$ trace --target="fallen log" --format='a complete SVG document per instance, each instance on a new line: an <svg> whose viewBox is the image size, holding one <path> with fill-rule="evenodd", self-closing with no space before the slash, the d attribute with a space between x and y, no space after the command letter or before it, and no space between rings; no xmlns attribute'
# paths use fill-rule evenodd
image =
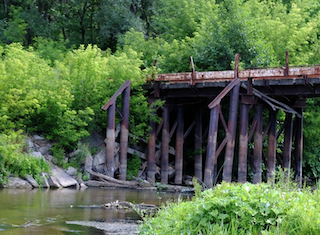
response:
<svg viewBox="0 0 320 235"><path fill-rule="evenodd" d="M111 182L115 184L122 185L133 186L138 187L142 185L138 182L134 181L125 181L116 179L109 176L105 175L95 172L90 169L87 168L86 171L90 174L98 178Z"/></svg>
<svg viewBox="0 0 320 235"><path fill-rule="evenodd" d="M126 185L122 185L118 184L105 181L104 181L89 180L84 183L89 187L109 187L122 188L135 189L138 187L134 186Z"/></svg>

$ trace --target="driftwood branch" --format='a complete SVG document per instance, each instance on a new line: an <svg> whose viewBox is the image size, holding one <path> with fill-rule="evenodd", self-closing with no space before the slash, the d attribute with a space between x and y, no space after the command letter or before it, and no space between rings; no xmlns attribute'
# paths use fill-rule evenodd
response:
<svg viewBox="0 0 320 235"><path fill-rule="evenodd" d="M105 180L114 184L123 185L132 186L136 186L134 187L140 186L139 182L133 181L129 181L119 180L106 175L104 175L100 173L95 172L90 169L86 169L87 172L92 175L98 178Z"/></svg>

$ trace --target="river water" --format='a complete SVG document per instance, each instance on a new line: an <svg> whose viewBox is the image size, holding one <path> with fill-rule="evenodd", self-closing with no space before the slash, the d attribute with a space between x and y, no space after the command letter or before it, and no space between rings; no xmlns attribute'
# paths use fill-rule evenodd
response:
<svg viewBox="0 0 320 235"><path fill-rule="evenodd" d="M127 201L138 204L141 203L161 205L168 201L176 201L179 197L186 198L189 196L170 193L164 193L151 190L108 189L98 188L89 188L85 190L67 189L52 190L40 189L27 190L19 189L0 189L0 235L26 234L39 235L82 234L106 234L106 232L93 226L93 227L86 225L93 222L102 223L135 222L140 219L139 215L135 212L130 210L106 208L100 205L116 201Z"/></svg>

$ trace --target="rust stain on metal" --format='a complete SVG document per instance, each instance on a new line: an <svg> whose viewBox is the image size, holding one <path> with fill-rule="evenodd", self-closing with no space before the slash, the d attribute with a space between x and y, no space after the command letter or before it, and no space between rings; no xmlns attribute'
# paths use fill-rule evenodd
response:
<svg viewBox="0 0 320 235"><path fill-rule="evenodd" d="M296 67L288 68L284 67L278 68L254 69L242 70L238 71L238 78L242 80L247 80L248 78L257 79L282 79L295 78L302 79L303 76L315 77L320 75L320 66L315 67ZM183 73L163 74L159 74L155 81L166 81L172 83L177 83L181 82L186 83L190 83L191 80L193 83L206 82L231 81L235 76L235 71L229 70L225 71L218 71L200 72L196 72L196 79L194 74L191 72Z"/></svg>

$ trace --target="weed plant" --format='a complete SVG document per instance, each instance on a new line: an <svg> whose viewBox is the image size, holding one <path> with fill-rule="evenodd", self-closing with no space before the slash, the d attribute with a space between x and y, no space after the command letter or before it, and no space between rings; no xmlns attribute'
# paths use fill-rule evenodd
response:
<svg viewBox="0 0 320 235"><path fill-rule="evenodd" d="M199 193L199 189L192 201L173 203L168 205L160 210L156 216L145 221L140 230L140 234L240 234L265 235L270 234L320 234L320 220L318 216L320 211L319 198L320 200L320 194L318 190L312 191L308 189L299 190L298 188L288 187L281 188L281 181L278 181L274 184L253 184L247 183L243 184L227 183L223 182L212 189ZM292 186L293 184L287 182L291 180L287 178L284 182Z"/></svg>
<svg viewBox="0 0 320 235"><path fill-rule="evenodd" d="M24 178L28 174L32 176L40 185L43 179L39 176L41 172L49 172L50 168L47 162L42 158L36 158L28 154L23 152L24 147L25 143L21 130L16 132L12 131L7 133L1 133L0 136L0 183L5 183L9 175L11 174L15 176Z"/></svg>
<svg viewBox="0 0 320 235"><path fill-rule="evenodd" d="M132 156L128 158L127 167L127 180L131 180L136 178L138 174L141 163L141 160L139 156L134 152Z"/></svg>

